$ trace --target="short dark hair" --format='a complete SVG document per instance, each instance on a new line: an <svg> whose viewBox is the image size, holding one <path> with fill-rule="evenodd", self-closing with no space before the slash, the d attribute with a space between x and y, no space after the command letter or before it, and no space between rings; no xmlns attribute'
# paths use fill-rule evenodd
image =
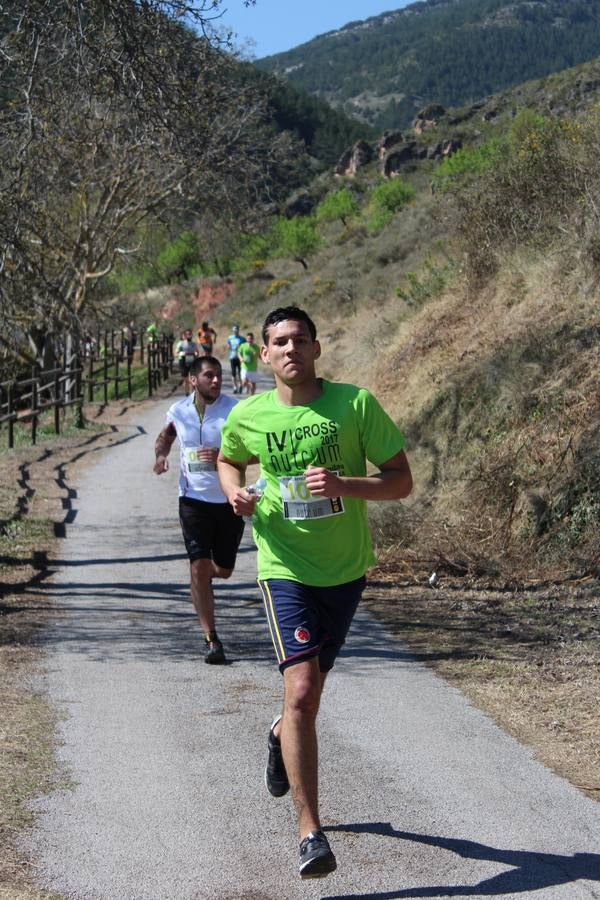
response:
<svg viewBox="0 0 600 900"><path fill-rule="evenodd" d="M292 306L281 307L274 310L267 315L262 328L262 338L265 345L268 341L268 331L271 326L287 320L298 321L304 322L308 327L312 340L316 340L316 327L313 321L307 313L299 307Z"/></svg>
<svg viewBox="0 0 600 900"><path fill-rule="evenodd" d="M189 367L189 374L194 375L199 374L206 365L211 365L215 366L220 370L222 370L221 362L216 358L212 356L200 356L195 358Z"/></svg>

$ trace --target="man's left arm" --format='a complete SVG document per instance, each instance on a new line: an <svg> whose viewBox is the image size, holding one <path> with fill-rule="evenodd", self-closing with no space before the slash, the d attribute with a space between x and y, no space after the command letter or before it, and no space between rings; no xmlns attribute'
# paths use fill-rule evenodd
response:
<svg viewBox="0 0 600 900"><path fill-rule="evenodd" d="M332 497L343 496L366 500L393 500L407 498L411 492L413 483L409 464L403 449L379 466L379 472L369 476L340 476L323 467L312 467L307 470L305 476L306 484L311 494L317 496Z"/></svg>

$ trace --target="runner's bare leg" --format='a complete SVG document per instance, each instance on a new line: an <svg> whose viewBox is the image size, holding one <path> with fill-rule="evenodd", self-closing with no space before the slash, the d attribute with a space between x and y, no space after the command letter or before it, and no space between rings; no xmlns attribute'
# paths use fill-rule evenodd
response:
<svg viewBox="0 0 600 900"><path fill-rule="evenodd" d="M321 828L318 807L318 749L316 731L316 721L325 675L319 671L318 659L314 658L291 666L284 670L284 716L275 731L281 742L283 758L298 818L300 840L310 832Z"/></svg>
<svg viewBox="0 0 600 900"><path fill-rule="evenodd" d="M190 584L191 596L201 627L206 634L215 631L214 602L214 596L212 584L212 578L217 577L226 579L230 577L233 570L219 567L210 559L200 559L191 561L190 566L191 577Z"/></svg>

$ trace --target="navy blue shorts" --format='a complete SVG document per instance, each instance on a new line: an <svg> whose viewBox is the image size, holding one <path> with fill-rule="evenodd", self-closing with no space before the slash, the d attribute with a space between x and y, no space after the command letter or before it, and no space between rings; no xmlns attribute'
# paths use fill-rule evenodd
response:
<svg viewBox="0 0 600 900"><path fill-rule="evenodd" d="M345 639L367 581L364 576L351 582L327 587L308 586L293 580L279 579L259 580L270 631L280 670L318 655L320 672L328 672L332 667Z"/></svg>

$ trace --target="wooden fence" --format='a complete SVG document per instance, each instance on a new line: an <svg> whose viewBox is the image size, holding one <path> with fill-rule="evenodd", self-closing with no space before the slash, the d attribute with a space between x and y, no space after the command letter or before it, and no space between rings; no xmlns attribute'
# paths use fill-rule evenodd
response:
<svg viewBox="0 0 600 900"><path fill-rule="evenodd" d="M157 335L154 340L141 337L139 346L131 347L121 332L103 332L102 338L94 341L87 339L83 342L80 353L72 356L70 360L58 368L42 370L37 366L32 367L31 377L0 383L0 428L7 427L8 448L14 447L15 423L31 422L31 443L36 444L40 416L51 409L53 413L54 431L58 436L61 426L61 412L72 405L81 410L85 402L93 403L101 391L102 403L109 403L109 388L113 386L113 399L132 396L132 369L135 358L143 365L145 360L147 393L149 397L172 372L173 359L172 355L173 339L171 335Z"/></svg>

